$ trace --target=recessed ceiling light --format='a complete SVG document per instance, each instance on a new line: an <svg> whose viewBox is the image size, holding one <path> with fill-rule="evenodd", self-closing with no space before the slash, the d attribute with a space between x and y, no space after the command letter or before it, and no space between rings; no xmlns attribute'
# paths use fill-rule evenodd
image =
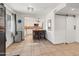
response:
<svg viewBox="0 0 79 59"><path fill-rule="evenodd" d="M73 11L76 9L72 8L72 12Z"/></svg>

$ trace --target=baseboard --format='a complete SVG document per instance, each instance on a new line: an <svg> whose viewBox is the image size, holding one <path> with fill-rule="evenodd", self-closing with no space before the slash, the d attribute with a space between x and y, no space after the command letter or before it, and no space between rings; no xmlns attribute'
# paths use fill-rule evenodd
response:
<svg viewBox="0 0 79 59"><path fill-rule="evenodd" d="M10 47L13 43L12 41L7 47L6 45L6 48Z"/></svg>

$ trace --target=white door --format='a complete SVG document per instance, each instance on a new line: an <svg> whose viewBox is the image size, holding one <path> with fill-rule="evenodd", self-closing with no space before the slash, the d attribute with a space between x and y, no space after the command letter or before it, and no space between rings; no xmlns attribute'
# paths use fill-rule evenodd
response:
<svg viewBox="0 0 79 59"><path fill-rule="evenodd" d="M66 24L67 22L66 29L66 41L67 43L71 43L75 41L76 38L75 37L76 30L74 30L75 20L73 16L67 16L66 19Z"/></svg>
<svg viewBox="0 0 79 59"><path fill-rule="evenodd" d="M65 16L57 15L56 14L55 25L55 42L58 43L65 43L65 39L66 35L65 36L66 28L66 17Z"/></svg>

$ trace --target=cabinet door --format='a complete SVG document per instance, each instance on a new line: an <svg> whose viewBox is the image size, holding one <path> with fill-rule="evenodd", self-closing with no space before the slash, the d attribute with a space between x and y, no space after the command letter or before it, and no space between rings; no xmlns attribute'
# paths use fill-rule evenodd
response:
<svg viewBox="0 0 79 59"><path fill-rule="evenodd" d="M5 55L5 49L6 51L5 46L5 33L4 32L0 32L0 56L4 55L3 56Z"/></svg>
<svg viewBox="0 0 79 59"><path fill-rule="evenodd" d="M55 25L55 42L60 43L64 43L65 42L65 38L66 26L66 17L65 16L57 15L56 14Z"/></svg>
<svg viewBox="0 0 79 59"><path fill-rule="evenodd" d="M67 24L66 29L66 42L70 43L75 41L76 37L75 36L76 30L74 30L75 21L76 21L74 17L72 16L68 16L66 19Z"/></svg>
<svg viewBox="0 0 79 59"><path fill-rule="evenodd" d="M0 56L4 56L5 54L5 49L6 51L5 47L6 35L5 37L6 33L5 35L6 29L6 24L5 26L6 22L6 21L5 17L6 19L5 14L6 16L5 11L6 11L4 5L0 3Z"/></svg>

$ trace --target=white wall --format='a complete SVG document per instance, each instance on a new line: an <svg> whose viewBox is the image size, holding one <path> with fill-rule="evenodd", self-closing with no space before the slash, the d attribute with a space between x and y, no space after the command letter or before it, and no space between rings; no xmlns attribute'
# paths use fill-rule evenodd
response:
<svg viewBox="0 0 79 59"><path fill-rule="evenodd" d="M16 14L16 19L17 31L23 31L24 29L24 16ZM18 20L21 20L21 23L18 23Z"/></svg>
<svg viewBox="0 0 79 59"><path fill-rule="evenodd" d="M22 39L24 39L24 22L25 18L24 20L24 15L17 13L16 14L16 27L17 25L16 29L18 30L15 31L22 31ZM18 23L18 20L21 20L21 23Z"/></svg>
<svg viewBox="0 0 79 59"><path fill-rule="evenodd" d="M7 14L11 16L11 20L8 22L7 23L7 18L6 20L6 24L9 23L10 26L11 24L10 28L8 25L9 28L6 27L6 39L7 39L6 43L6 47L7 47L11 44L13 43L13 37L10 35L15 32L14 31L15 28L13 24L14 24L11 12L10 13L7 9L6 11L6 15Z"/></svg>
<svg viewBox="0 0 79 59"><path fill-rule="evenodd" d="M77 14L76 19L76 42L79 42L79 16Z"/></svg>
<svg viewBox="0 0 79 59"><path fill-rule="evenodd" d="M6 14L7 14L11 16L11 21L9 21L9 25L11 25L11 27L9 27L9 29L6 27L6 39L7 41L6 41L6 49L9 46L13 43L13 37L11 36L11 33L14 33L15 32L15 27L14 27L15 25L14 25L14 19L13 19L12 13L16 13L10 8L6 4L4 4L6 8ZM7 21L7 17L6 17L6 24L8 23ZM6 26L7 26L7 25Z"/></svg>
<svg viewBox="0 0 79 59"><path fill-rule="evenodd" d="M55 38L54 37L54 12L52 10L46 17L44 23L45 28L44 26L45 29L46 27L46 37L50 42L54 43ZM51 20L51 31L48 30L48 23L47 23L50 18Z"/></svg>
<svg viewBox="0 0 79 59"><path fill-rule="evenodd" d="M55 15L55 22L54 20L55 24L55 44L64 43L66 38L65 35L66 37L66 17L65 16Z"/></svg>

